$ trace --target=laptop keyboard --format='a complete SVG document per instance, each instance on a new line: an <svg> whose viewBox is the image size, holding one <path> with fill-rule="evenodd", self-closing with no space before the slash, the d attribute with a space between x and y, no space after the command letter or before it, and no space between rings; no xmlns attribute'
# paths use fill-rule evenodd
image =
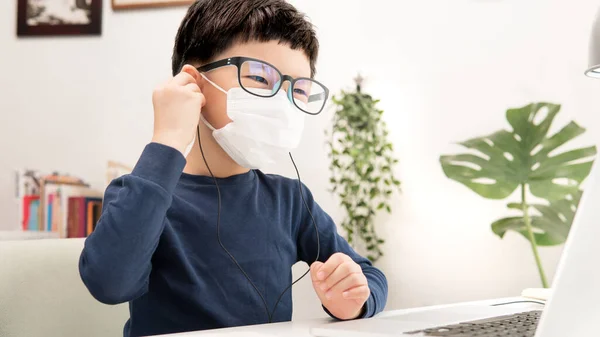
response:
<svg viewBox="0 0 600 337"><path fill-rule="evenodd" d="M422 334L426 336L470 337L534 337L535 331L542 311L535 310L511 315L494 317L481 320L471 321L453 325L441 326L417 331L407 332L404 334Z"/></svg>

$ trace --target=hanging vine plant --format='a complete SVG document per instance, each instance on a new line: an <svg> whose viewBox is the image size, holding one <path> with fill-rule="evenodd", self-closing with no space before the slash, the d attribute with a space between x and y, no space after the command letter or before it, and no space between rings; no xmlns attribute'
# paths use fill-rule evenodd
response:
<svg viewBox="0 0 600 337"><path fill-rule="evenodd" d="M395 188L399 190L400 181L395 178L393 171L394 166L399 161L393 157L393 146L387 139L388 133L386 124L382 119L383 111L376 107L379 100L361 91L362 77L356 79L356 90L352 92L343 91L332 99L336 109L331 132L326 132L330 164L332 192L338 197L346 214L341 225L345 232L347 240L354 249L361 248L366 249L368 259L375 263L383 254L382 245L386 242L376 233L375 218L378 211L393 211L389 202Z"/></svg>

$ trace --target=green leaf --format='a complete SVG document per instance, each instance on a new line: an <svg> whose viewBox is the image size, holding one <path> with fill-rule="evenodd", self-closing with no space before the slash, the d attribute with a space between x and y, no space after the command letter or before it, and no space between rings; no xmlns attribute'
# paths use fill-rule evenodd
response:
<svg viewBox="0 0 600 337"><path fill-rule="evenodd" d="M536 210L541 214L531 216L531 224L534 231L534 237L537 245L544 246L550 246L562 244L566 241L570 229L583 192L579 190L568 198L553 201L548 204L532 204L528 206ZM514 231L519 233L529 241L529 236L522 216L500 219L492 224L492 231L501 238L509 231ZM521 209L521 204L511 203L509 207L515 209Z"/></svg>
<svg viewBox="0 0 600 337"><path fill-rule="evenodd" d="M506 206L510 209L513 209L522 210L522 204L520 203L510 203Z"/></svg>
<svg viewBox="0 0 600 337"><path fill-rule="evenodd" d="M519 232L525 230L525 226L523 222L523 217L507 217L509 218L504 218L496 221L491 225L492 231L502 239L506 233L510 230Z"/></svg>
<svg viewBox="0 0 600 337"><path fill-rule="evenodd" d="M519 185L526 184L530 186L531 194L549 200L559 200L577 191L581 182L588 176L597 150L595 146L577 149L550 156L549 154L567 142L582 134L585 130L572 122L553 135L547 136L552 122L560 109L559 105L548 103L534 103L521 108L507 110L506 117L513 131L500 130L487 136L470 139L459 144L474 152L454 155L444 155L439 157L445 176L466 186L481 196L491 199L503 199L512 194ZM536 123L544 109L548 112L540 122ZM564 178L568 183L562 182L557 178Z"/></svg>

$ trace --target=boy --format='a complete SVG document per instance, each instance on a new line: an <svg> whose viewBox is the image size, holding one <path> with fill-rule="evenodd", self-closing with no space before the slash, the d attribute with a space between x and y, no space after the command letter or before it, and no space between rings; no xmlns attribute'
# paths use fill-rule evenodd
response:
<svg viewBox="0 0 600 337"><path fill-rule="evenodd" d="M79 267L82 280L95 298L106 304L129 303L130 317L124 328L124 336L153 335L292 320L291 266L298 261L308 262L314 288L326 312L334 318L342 320L370 317L384 309L387 296L386 277L366 259L358 255L336 231L335 224L313 199L308 189L298 181L263 173L258 169L280 158L298 145L305 116L317 114L323 109L329 91L313 79L319 44L313 28L294 7L282 0L199 0L190 7L177 33L173 55L173 78L154 92L154 132L152 140L145 148L132 173L112 181L105 193L103 213L95 230L86 240Z"/></svg>

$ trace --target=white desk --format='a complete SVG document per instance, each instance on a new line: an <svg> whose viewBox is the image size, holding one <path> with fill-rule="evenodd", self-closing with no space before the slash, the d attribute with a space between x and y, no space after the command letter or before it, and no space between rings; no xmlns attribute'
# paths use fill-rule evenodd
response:
<svg viewBox="0 0 600 337"><path fill-rule="evenodd" d="M336 321L328 319L317 319L319 320L300 321L240 327L194 332L181 333L177 334L161 335L163 337L236 337L240 337L245 336L249 337L270 336L301 337L312 337L309 330L313 327ZM496 304L518 301L530 301L530 299L519 297L504 298L491 300L452 304L400 310L387 311L380 313L378 317L396 316L397 315L413 313L425 310L450 308L454 306L465 305L477 305L486 306ZM524 310L540 309L540 305L532 303L519 303L517 304L510 304L510 306L517 307Z"/></svg>

